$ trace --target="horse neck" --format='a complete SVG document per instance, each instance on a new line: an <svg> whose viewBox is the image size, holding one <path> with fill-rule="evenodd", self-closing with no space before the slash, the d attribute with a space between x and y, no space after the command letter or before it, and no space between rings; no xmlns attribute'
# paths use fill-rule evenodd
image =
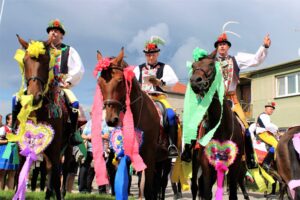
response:
<svg viewBox="0 0 300 200"><path fill-rule="evenodd" d="M143 95L143 91L141 90L138 82L136 81L138 80L133 79L132 82L132 86L130 95L130 99L131 105L130 105L134 120L136 122L140 116L139 116L141 111L141 107L143 102L140 101L144 101Z"/></svg>
<svg viewBox="0 0 300 200"><path fill-rule="evenodd" d="M154 123L156 123L156 120L160 118L159 117L155 106L153 102L149 96L143 91L142 90L137 80L135 78L132 82L132 88L130 96L131 106L130 105L133 116L135 125L135 127L143 128L144 125L145 127L145 123L148 124L149 120L153 122ZM146 113L146 115L144 114L142 113Z"/></svg>
<svg viewBox="0 0 300 200"><path fill-rule="evenodd" d="M225 139L229 139L232 135L234 123L233 114L230 107L229 106L226 101L228 101L224 97L222 108L223 108L222 117L220 125L215 134L216 137ZM220 103L218 99L218 95L216 94L215 94L210 105L208 109L208 113L209 125L211 127L215 127L215 126L218 122L221 116L221 107Z"/></svg>

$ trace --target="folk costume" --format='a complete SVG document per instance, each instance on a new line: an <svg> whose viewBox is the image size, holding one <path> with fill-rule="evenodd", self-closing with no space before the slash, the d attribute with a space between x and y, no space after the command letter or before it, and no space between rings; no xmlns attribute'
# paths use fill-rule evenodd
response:
<svg viewBox="0 0 300 200"><path fill-rule="evenodd" d="M165 128L167 132L169 139L170 146L168 148L169 153L169 157L178 157L178 151L175 145L176 144L175 139L177 135L178 125L175 111L171 107L167 100L166 101L166 96L161 93L163 91L161 87L164 86L172 86L178 82L178 78L175 73L171 66L161 62L158 62L154 64L144 63L136 67L135 67L134 71L136 78L139 82L141 84L142 90L150 94L155 93L150 97L156 102L160 102L163 106L165 108L165 112L167 117L167 122ZM145 47L143 51L146 54L156 53L160 51L157 45L164 45L164 41L160 38L156 36L152 36L150 40L146 42ZM159 86L155 86L148 80L152 77L156 77L155 78L160 80Z"/></svg>
<svg viewBox="0 0 300 200"><path fill-rule="evenodd" d="M19 161L18 156L19 158L17 145L15 142L5 143L7 144L1 142L0 147L0 170L17 170L19 165ZM5 125L0 128L0 140L6 140L6 134L11 132L11 127ZM6 153L6 148L9 144L10 145L11 151L7 151Z"/></svg>
<svg viewBox="0 0 300 200"><path fill-rule="evenodd" d="M76 85L80 82L85 70L80 57L77 51L72 47L68 45L61 43L60 45L55 47L50 50L51 55L55 57L55 62L53 67L56 83L63 87L63 83L69 82L71 88ZM79 144L79 140L77 143L75 140L74 134L77 128L78 115L79 109L79 103L77 99L71 90L63 88L64 95L68 106L69 120L71 124L71 142L75 145ZM20 103L15 95L13 98L12 121L13 119L13 131L15 132L16 127L17 115L19 114L21 107ZM56 29L60 31L64 35L66 32L64 27L62 23L57 19L50 21L46 30L48 34L52 29Z"/></svg>
<svg viewBox="0 0 300 200"><path fill-rule="evenodd" d="M262 164L264 168L265 167L268 170L270 167L271 162L274 160L274 153L277 147L278 143L277 138L276 140L275 135L278 131L278 127L274 124L271 122L270 115L269 115L264 112L258 116L256 126L256 134L258 137L260 139L267 144L271 146L271 149L270 147L268 153L266 156ZM272 107L274 110L275 108L275 102L270 102L266 104L265 107Z"/></svg>
<svg viewBox="0 0 300 200"><path fill-rule="evenodd" d="M260 65L265 59L267 55L267 47L261 46L255 54L239 53L235 56L229 55L225 57L221 57L219 54L216 58L217 61L220 62L220 67L223 75L225 87L225 92L227 99L231 100L234 104L233 111L237 114L239 118L243 123L246 129L248 128L248 124L245 116L236 94L236 89L239 82L239 76L240 70ZM218 38L214 45L215 49L219 45L217 44L225 42L231 47L231 43L227 39L226 33L222 33Z"/></svg>

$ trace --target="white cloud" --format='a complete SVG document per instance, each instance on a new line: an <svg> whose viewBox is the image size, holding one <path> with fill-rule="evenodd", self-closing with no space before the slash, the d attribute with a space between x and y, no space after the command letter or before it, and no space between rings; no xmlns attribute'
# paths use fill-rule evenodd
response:
<svg viewBox="0 0 300 200"><path fill-rule="evenodd" d="M145 30L139 30L137 34L133 37L131 41L128 45L127 47L129 52L137 52L140 54L142 54L142 50L146 41L150 39L151 36L155 35L159 36L165 40L167 44L170 39L169 32L169 28L167 24L165 23L159 23L150 27Z"/></svg>
<svg viewBox="0 0 300 200"><path fill-rule="evenodd" d="M200 39L194 37L190 37L179 47L173 56L170 60L170 63L180 80L181 81L186 82L188 78L188 71L186 66L186 62L188 61L192 61L192 54L193 50L195 47L199 47L205 49L206 49L204 45L201 45Z"/></svg>

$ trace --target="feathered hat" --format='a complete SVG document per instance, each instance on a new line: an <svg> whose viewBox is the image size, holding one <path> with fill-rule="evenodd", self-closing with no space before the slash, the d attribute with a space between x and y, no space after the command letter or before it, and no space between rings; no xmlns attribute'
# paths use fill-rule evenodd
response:
<svg viewBox="0 0 300 200"><path fill-rule="evenodd" d="M276 103L274 102L269 102L264 106L267 107L273 107L271 108L275 109Z"/></svg>
<svg viewBox="0 0 300 200"><path fill-rule="evenodd" d="M230 33L237 36L238 37L239 37L241 36L236 33L231 31L226 31L225 29L227 25L233 23L237 24L240 22L233 21L229 21L225 23L222 28L222 33L218 38L216 42L214 43L214 47L217 48L219 43L223 43L223 42L227 43L230 48L231 46L231 44L229 40L228 42L227 35L226 33Z"/></svg>
<svg viewBox="0 0 300 200"><path fill-rule="evenodd" d="M160 51L160 48L159 50L158 45L164 45L165 43L165 41L161 38L158 36L151 36L150 40L146 41L143 52L146 53L155 53Z"/></svg>
<svg viewBox="0 0 300 200"><path fill-rule="evenodd" d="M55 29L57 29L64 35L66 31L65 30L64 26L60 21L59 19L55 19L50 21L46 30L47 30L47 34L48 32L49 34L50 30Z"/></svg>

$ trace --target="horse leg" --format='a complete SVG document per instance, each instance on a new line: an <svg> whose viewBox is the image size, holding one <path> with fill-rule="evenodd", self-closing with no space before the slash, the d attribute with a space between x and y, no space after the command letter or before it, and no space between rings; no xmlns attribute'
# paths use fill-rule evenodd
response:
<svg viewBox="0 0 300 200"><path fill-rule="evenodd" d="M165 161L160 161L155 164L155 170L153 182L154 182L153 187L154 192L155 190L154 195L154 199L159 199L159 200L163 197L161 197L162 193L162 180L163 166L163 162Z"/></svg>
<svg viewBox="0 0 300 200"><path fill-rule="evenodd" d="M241 173L241 162L238 161L240 160L236 160L236 162L231 165L233 166L230 166L229 172L228 174L230 190L229 197L230 200L237 200L237 187L238 179L240 179Z"/></svg>
<svg viewBox="0 0 300 200"><path fill-rule="evenodd" d="M165 198L165 194L166 188L168 184L168 182L169 174L171 170L171 159L168 159L164 161L163 170L162 177L161 192L161 199L164 200Z"/></svg>
<svg viewBox="0 0 300 200"><path fill-rule="evenodd" d="M199 156L199 151L194 150L193 152L192 159L192 170L191 187L192 196L193 200L195 200L197 198L198 188L199 185L197 183L198 177L198 173L200 166L199 162L197 160L198 154Z"/></svg>
<svg viewBox="0 0 300 200"><path fill-rule="evenodd" d="M145 182L144 195L146 200L152 200L156 199L153 197L157 196L157 191L153 190L154 173L155 165L155 161L153 158L153 161L146 164L147 165L147 169L145 171Z"/></svg>
<svg viewBox="0 0 300 200"><path fill-rule="evenodd" d="M242 166L240 175L238 179L238 183L242 191L244 198L244 199L248 200L249 198L249 196L245 187L245 185L244 181L247 171L246 164L247 163L243 162L243 166Z"/></svg>
<svg viewBox="0 0 300 200"><path fill-rule="evenodd" d="M211 200L213 195L212 194L212 187L216 180L216 172L213 167L209 164L208 159L205 157L204 152L205 151L200 151L199 154L199 162L201 167L202 173L200 177L199 184L199 198L202 199L207 200Z"/></svg>

